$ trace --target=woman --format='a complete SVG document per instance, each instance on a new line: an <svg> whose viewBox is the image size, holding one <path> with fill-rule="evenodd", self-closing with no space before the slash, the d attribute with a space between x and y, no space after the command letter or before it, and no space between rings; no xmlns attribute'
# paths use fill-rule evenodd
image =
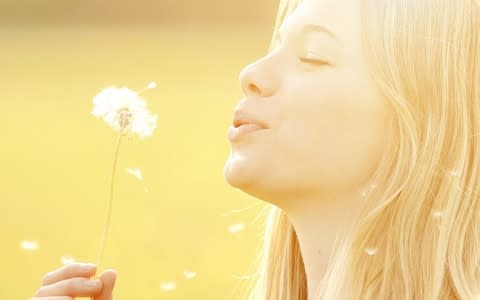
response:
<svg viewBox="0 0 480 300"><path fill-rule="evenodd" d="M252 278L249 292L239 299L288 299L292 300L343 299L475 299L480 291L480 139L480 4L475 0L293 0L281 2L271 50L267 55L246 67L240 77L245 97L236 108L234 126L229 133L232 151L224 169L225 178L230 185L266 202L268 211L264 250L259 255L258 270ZM48 297L55 295L79 295L81 288L65 279L75 276L79 284L94 273L78 272L78 265L72 265L47 276L35 299L72 299ZM87 295L100 294L96 300L111 299L115 271L103 273L98 287Z"/></svg>

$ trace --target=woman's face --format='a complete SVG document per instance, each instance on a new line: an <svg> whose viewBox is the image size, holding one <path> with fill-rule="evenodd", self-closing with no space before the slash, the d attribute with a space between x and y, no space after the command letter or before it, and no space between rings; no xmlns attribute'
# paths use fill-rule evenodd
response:
<svg viewBox="0 0 480 300"><path fill-rule="evenodd" d="M274 51L248 65L240 74L241 85L245 96L236 109L250 114L264 121L269 129L255 131L231 141L232 151L224 169L225 178L229 184L257 197L265 200L313 195L329 194L363 185L369 179L383 152L390 115L386 100L379 95L367 72L360 42L360 20L358 0L306 0L282 23L280 43ZM332 34L324 32L322 27L327 28Z"/></svg>

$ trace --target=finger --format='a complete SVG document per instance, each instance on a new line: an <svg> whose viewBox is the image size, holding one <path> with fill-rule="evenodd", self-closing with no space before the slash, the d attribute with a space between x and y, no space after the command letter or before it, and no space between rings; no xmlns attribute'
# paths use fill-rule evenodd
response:
<svg viewBox="0 0 480 300"><path fill-rule="evenodd" d="M84 277L89 278L94 275L96 271L96 266L93 264L73 263L64 266L58 269L48 273L43 277L42 282L42 286L49 285L63 280L72 278L77 277Z"/></svg>
<svg viewBox="0 0 480 300"><path fill-rule="evenodd" d="M48 297L36 298L32 298L28 300L75 300L74 298L66 296L56 296L54 297Z"/></svg>
<svg viewBox="0 0 480 300"><path fill-rule="evenodd" d="M116 271L112 269L108 269L101 274L100 279L103 283L103 289L99 295L94 298L96 300L113 300L113 291L115 284L117 275Z"/></svg>
<svg viewBox="0 0 480 300"><path fill-rule="evenodd" d="M103 287L102 281L98 279L94 280L88 280L82 277L77 277L60 281L53 284L41 287L38 291L36 297L59 296L82 297L89 297L98 295L102 291Z"/></svg>

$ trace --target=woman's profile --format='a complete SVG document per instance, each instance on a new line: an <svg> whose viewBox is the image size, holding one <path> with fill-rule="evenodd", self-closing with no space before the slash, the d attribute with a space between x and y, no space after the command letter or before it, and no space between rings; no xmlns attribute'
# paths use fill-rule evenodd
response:
<svg viewBox="0 0 480 300"><path fill-rule="evenodd" d="M236 107L228 137L231 144L231 152L225 164L224 175L228 184L265 202L265 227L263 248L259 253L251 280L238 299L264 300L411 299L477 299L480 295L480 2L472 0L281 0L269 54L246 66L239 75L244 97ZM72 264L46 274L34 300L65 300L86 295L98 300L111 300L116 274L113 270L105 271L94 286L84 284L95 272L95 266Z"/></svg>

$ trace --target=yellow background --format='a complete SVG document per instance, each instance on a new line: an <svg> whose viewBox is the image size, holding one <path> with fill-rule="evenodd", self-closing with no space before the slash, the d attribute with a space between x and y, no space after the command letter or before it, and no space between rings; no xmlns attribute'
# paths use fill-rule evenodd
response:
<svg viewBox="0 0 480 300"><path fill-rule="evenodd" d="M106 86L113 84L139 90L152 81L159 83L157 88L142 93L151 111L159 116L158 127L151 138L123 140L120 152L111 225L101 269L112 267L118 271L115 300L150 299L236 299L232 294L240 280L231 276L244 276L253 260L260 240L260 221L254 220L264 203L228 185L223 177L223 167L231 149L226 136L234 108L243 96L237 75L243 67L266 53L276 12L277 1L253 2L225 1L220 12L213 1L207 1L197 15L189 5L197 2L156 1L171 7L170 20L155 22L155 8L167 15L160 7L150 7L147 2L115 2L122 8L107 15L96 11L92 1L76 4L83 14L69 15L68 11L51 3L50 12L37 1L1 1L0 60L1 145L0 149L1 179L0 221L1 245L0 300L30 299L39 287L43 274L61 266L61 257L67 255L83 262L95 262L102 231L115 136L113 130L91 114L93 96ZM125 171L130 167L141 168L149 192L145 192L141 182ZM19 247L22 240L38 241L39 249L27 252ZM161 289L161 283L175 280L176 290L168 292ZM238 233L229 233L228 226L244 222L246 227ZM196 271L196 277L187 280L183 270ZM136 4L140 6L130 18L126 12ZM232 210L253 206L249 209L222 216ZM82 21L87 16L96 21ZM147 16L142 24L142 12Z"/></svg>

